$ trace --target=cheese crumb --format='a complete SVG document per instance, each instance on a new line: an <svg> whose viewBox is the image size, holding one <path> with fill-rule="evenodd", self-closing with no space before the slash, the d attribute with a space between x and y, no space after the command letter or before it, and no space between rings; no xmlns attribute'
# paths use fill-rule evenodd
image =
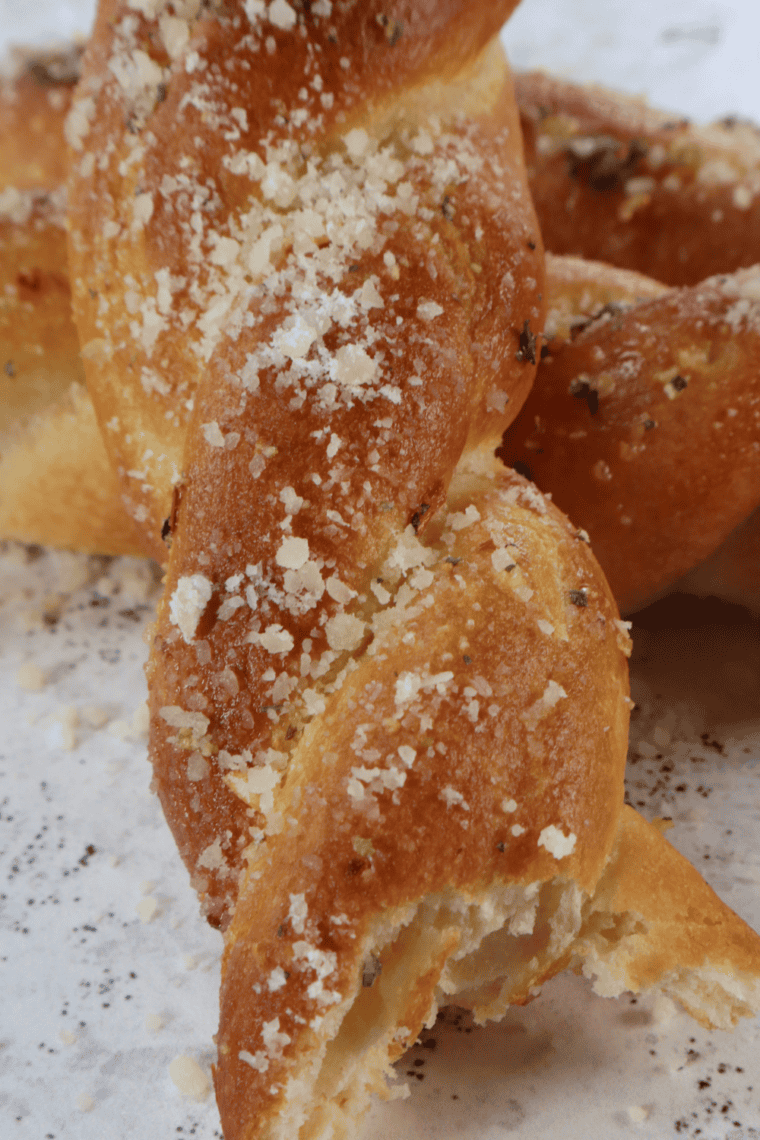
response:
<svg viewBox="0 0 760 1140"><path fill-rule="evenodd" d="M339 580L336 576L332 576L325 583L328 595L339 604L345 605L356 595L355 591Z"/></svg>
<svg viewBox="0 0 760 1140"><path fill-rule="evenodd" d="M351 651L355 650L363 639L365 632L365 623L360 619L348 614L337 614L326 623L325 632L330 649L338 651L342 650Z"/></svg>
<svg viewBox="0 0 760 1140"><path fill-rule="evenodd" d="M238 1058L258 1072L266 1072L269 1066L269 1061L266 1055L263 1051L258 1051L255 1055L246 1050L240 1050L238 1054Z"/></svg>
<svg viewBox="0 0 760 1140"><path fill-rule="evenodd" d="M273 969L269 977L267 984L268 988L271 992L276 992L286 984L287 976L284 970L278 966Z"/></svg>
<svg viewBox="0 0 760 1140"><path fill-rule="evenodd" d="M330 440L326 452L328 458L331 459L336 455L342 444L341 438L334 433L331 433Z"/></svg>
<svg viewBox="0 0 760 1140"><path fill-rule="evenodd" d="M512 570L516 564L507 547L497 549L491 553L491 560L494 570L499 571Z"/></svg>
<svg viewBox="0 0 760 1140"><path fill-rule="evenodd" d="M144 897L138 904L136 910L141 921L146 924L152 921L157 914L159 909L159 905L156 899L151 897Z"/></svg>
<svg viewBox="0 0 760 1140"><path fill-rule="evenodd" d="M378 366L375 360L360 346L356 344L348 344L339 348L335 354L334 361L330 369L331 378L350 391L359 394L364 385L371 383L377 372Z"/></svg>
<svg viewBox="0 0 760 1140"><path fill-rule="evenodd" d="M178 626L185 642L189 645L193 642L199 621L211 597L213 590L213 584L202 574L180 577L170 600L169 608L171 624Z"/></svg>
<svg viewBox="0 0 760 1140"><path fill-rule="evenodd" d="M439 793L439 798L443 800L449 809L455 805L459 806L466 811L470 810L469 804L465 800L462 793L450 786L445 786Z"/></svg>
<svg viewBox="0 0 760 1140"><path fill-rule="evenodd" d="M61 706L55 715L55 719L59 722L61 730L61 735L63 747L68 751L73 751L77 744L77 740L76 729L79 724L79 718L77 710L74 706Z"/></svg>
<svg viewBox="0 0 760 1140"><path fill-rule="evenodd" d="M287 537L283 541L275 556L276 563L285 569L300 570L309 559L309 544L307 539L294 537Z"/></svg>
<svg viewBox="0 0 760 1140"><path fill-rule="evenodd" d="M297 316L290 327L286 329L280 329L272 338L275 347L281 351L283 355L292 360L300 360L306 357L313 343L317 337L317 333L301 316Z"/></svg>
<svg viewBox="0 0 760 1140"><path fill-rule="evenodd" d="M294 641L292 634L277 623L273 623L268 626L263 633L257 635L257 640L262 647L272 654L283 654L288 652L293 649Z"/></svg>
<svg viewBox="0 0 760 1140"><path fill-rule="evenodd" d="M369 134L362 128L355 128L348 131L343 140L350 156L355 159L360 158L363 156L369 144Z"/></svg>
<svg viewBox="0 0 760 1140"><path fill-rule="evenodd" d="M270 23L283 30L288 31L294 27L297 21L297 15L295 11L286 0L273 0L268 9L268 16Z"/></svg>
<svg viewBox="0 0 760 1140"><path fill-rule="evenodd" d="M564 834L560 828L553 824L544 828L539 835L538 846L542 846L558 860L571 855L575 849L577 838L574 833Z"/></svg>
<svg viewBox="0 0 760 1140"><path fill-rule="evenodd" d="M305 901L305 896L302 892L301 894L290 894L290 906L288 914L294 932L298 934L303 934L305 929L305 924L308 914L308 907Z"/></svg>
<svg viewBox="0 0 760 1140"><path fill-rule="evenodd" d="M452 530L457 531L464 529L476 522L480 520L481 516L476 507L472 504L463 512L456 512L450 515L448 519L448 524Z"/></svg>
<svg viewBox="0 0 760 1140"><path fill-rule="evenodd" d="M202 432L206 441L210 446L224 448L225 444L224 436L215 420L202 425Z"/></svg>

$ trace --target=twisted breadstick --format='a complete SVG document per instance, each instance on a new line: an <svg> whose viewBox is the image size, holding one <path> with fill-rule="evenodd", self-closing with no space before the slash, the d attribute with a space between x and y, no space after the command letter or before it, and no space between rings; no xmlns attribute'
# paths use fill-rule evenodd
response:
<svg viewBox="0 0 760 1140"><path fill-rule="evenodd" d="M621 807L627 725L626 632L583 536L532 488L493 459L494 448L530 388L543 316L541 251L526 187L507 68L492 35L513 5L405 5L403 17L375 6L243 2L199 18L196 7L141 0L139 11L111 1L101 7L69 133L73 151L71 255L88 378L110 431L112 451L135 486L132 508L155 547L174 479L167 580L151 646L151 748L159 796L211 920L227 927L216 1087L227 1138L355 1136L356 1121L396 1058L443 1001L455 1000L492 1017L579 956L624 986L651 944L636 941L661 919L654 899L641 919L627 912L631 883L591 903L620 844L637 830ZM728 1021L755 1008L760 941L711 896L701 896L688 921L730 933L719 951L700 933L686 972L704 988L703 1017ZM667 953L646 983L684 991ZM725 970L743 970L732 992Z"/></svg>
<svg viewBox="0 0 760 1140"><path fill-rule="evenodd" d="M528 472L588 534L622 610L632 610L650 600L709 554L760 502L760 272L757 268L713 278L692 289L668 290L637 275L589 262L549 258L549 350L524 411L507 434L501 453L506 462ZM552 296L561 299L555 312Z"/></svg>
<svg viewBox="0 0 760 1140"><path fill-rule="evenodd" d="M297 20L290 6L235 5L226 16L199 13L197 4L170 5L146 0L143 16L115 2L102 4L89 52L89 62L67 128L74 158L71 183L72 261L75 271L74 303L89 384L110 452L125 481L132 512L159 556L165 553L160 537L182 469L185 428L197 385L226 335L245 330L252 304L258 311L274 283L279 291L304 257L323 281L350 286L350 311L312 315L334 325L377 310L376 283L397 281L401 321L422 302L421 329L447 326L448 316L433 325L445 289L460 290L450 302L456 326L479 321L472 365L489 378L512 359L490 394L493 405L473 431L482 436L514 415L533 378L525 321L540 324L540 251L527 192L517 162L519 130L512 100L499 107L496 99L508 82L500 51L485 45L514 5L510 0L465 16L454 3L392 17L386 7L336 9L316 3ZM483 203L470 202L471 178L507 131L512 150L500 151L493 189L510 200L483 222ZM364 355L344 354L333 367L335 391L367 388L372 370ZM419 264L426 284L412 287L414 251L437 235L450 266L438 282L434 249ZM393 412L395 383L387 369L374 385ZM469 313L475 278L489 300L481 313ZM292 346L293 375L308 348L304 333ZM506 335L493 341L490 330L504 304ZM475 124L466 138L450 131L461 114ZM523 336L526 360L515 362ZM499 231L512 235L507 249Z"/></svg>
<svg viewBox="0 0 760 1140"><path fill-rule="evenodd" d="M71 317L64 212L65 149L63 124L78 73L78 50L55 55L27 54L18 59L15 75L0 84L0 396L0 537L110 553L133 553L139 550L133 525L119 506L117 483L106 456L94 414L85 389L76 330Z"/></svg>
<svg viewBox="0 0 760 1140"><path fill-rule="evenodd" d="M649 107L644 101L601 88L573 84L541 73L518 75L516 82L531 187L546 247L554 253L578 255L633 269L672 285L695 285L712 275L751 266L760 260L760 134L754 124L728 120L706 127L696 127L685 120Z"/></svg>
<svg viewBox="0 0 760 1140"><path fill-rule="evenodd" d="M569 83L537 72L516 77L531 187L546 244L555 253L579 254L644 272L672 284L696 285L711 274L728 273L760 262L760 147L756 125L729 120L701 129L617 92ZM659 449L649 447L621 482L603 488L587 480L572 491L560 456L549 474L529 419L539 415L548 434L586 430L576 422L578 407L549 392L551 371L541 374L532 405L513 432L504 455L536 472L543 487L556 491L565 508L594 535L596 549L624 608L642 603L691 567L693 558L706 557L757 500L747 479L736 499L728 467L733 464L731 450L709 436L721 418L720 393L715 408L705 407L696 448L681 417L681 404L668 410L671 429L658 433ZM571 320L581 324L607 303L626 306L657 294L654 280L617 277L610 268L551 259L549 336L568 338ZM682 588L752 604L758 579L754 525L740 526L710 563L692 575ZM716 476L714 506L709 508L701 540L651 505L659 497L663 452L670 451L681 472L677 484L686 495L678 506L701 526L700 505L694 501L689 454L699 458L702 469L695 482ZM632 517L630 496L644 488L645 499L638 504L639 524L659 535L653 547L645 538L640 555L629 557L638 540L600 505L617 492L619 516ZM561 445L575 452L569 468L590 470L599 456L588 438ZM743 421L739 431L750 445L758 437L752 406L731 409ZM605 401L604 416L594 424L595 432L615 433L605 419L611 409ZM637 399L631 391L618 394L618 416L624 416L625 401ZM531 455L523 454L519 435L530 442ZM732 406L731 391L726 391L725 407ZM715 470L715 451L723 456ZM704 465L705 445L711 462ZM741 386L741 367L734 382ZM673 565L668 561L679 546Z"/></svg>

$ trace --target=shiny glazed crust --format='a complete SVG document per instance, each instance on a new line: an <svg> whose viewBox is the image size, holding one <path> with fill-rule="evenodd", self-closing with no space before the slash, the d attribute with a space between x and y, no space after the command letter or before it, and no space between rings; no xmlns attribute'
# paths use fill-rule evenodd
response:
<svg viewBox="0 0 760 1140"><path fill-rule="evenodd" d="M560 335L550 342L528 402L507 435L500 453L506 463L530 474L588 534L622 611L632 610L650 601L716 548L760 500L760 389L760 271L752 269L710 279L696 287L665 291L651 282L648 300L633 303L644 291L641 281L599 264L549 259L549 332L555 324ZM582 299L582 280L594 282L586 296L593 302L607 281L606 296L618 298L595 312L566 316L573 297ZM553 266L564 267L554 287Z"/></svg>
<svg viewBox="0 0 760 1140"><path fill-rule="evenodd" d="M551 505L515 474L495 471L493 477L455 475L446 510L418 543L407 535L402 546L418 563L399 579L392 554L383 576L396 598L373 614L370 640L352 655L344 684L320 686L324 711L311 717L292 698L286 715L298 731L268 819L261 821L270 836L248 854L249 865L228 934L224 961L217 1089L226 1134L248 1136L313 1135L345 1100L348 1119L392 1059L411 1043L439 1005L461 996L483 1016L496 1016L560 966L571 935L566 931L548 948L536 928L533 952L511 970L480 945L489 934L520 926L515 915L555 906L550 883L556 876L592 892L614 841L620 809L627 722L625 632L585 542ZM375 993L362 986L362 975L375 958L381 967ZM282 1092L297 1073L311 1088L304 1098ZM272 1047L267 1027L276 1020L285 1048ZM468 967L463 960L480 950L486 960Z"/></svg>
<svg viewBox="0 0 760 1140"><path fill-rule="evenodd" d="M513 0L483 6L449 2L402 5L397 16L386 4L311 5L292 25L286 13L269 23L261 6L198 4L175 5L176 16L150 20L114 0L101 5L67 132L71 148L70 207L74 306L91 393L101 422L122 425L105 437L134 515L160 558L164 553L159 535L183 468L184 433L197 386L228 332L234 336L262 306L270 278L334 233L338 218L321 210L318 180L332 174L333 202L340 205L336 176L360 194L357 230L350 236L344 218L326 253L342 249L341 276L349 271L348 247L380 225L390 253L396 254L402 294L409 290L406 247L420 193L438 221L427 220L430 240L436 229L471 281L457 303L459 313L469 308L474 276L493 307L509 304L509 347L484 336L478 353L515 356L525 319L540 323L541 254L519 154L519 128L503 56L489 41L514 5ZM479 231L469 199L474 181L488 186L488 174L466 180L486 153L503 155L502 184L508 205L494 206L488 230ZM353 130L367 131L376 158L356 183L359 153L341 141ZM530 367L503 384L515 412L531 381ZM390 269L367 262L355 280ZM418 299L441 290L417 288ZM164 6L146 3L146 14ZM461 122L470 123L463 143Z"/></svg>
<svg viewBox="0 0 760 1140"><path fill-rule="evenodd" d="M519 74L516 83L531 188L547 250L557 254L573 254L636 270L671 285L694 285L712 275L751 266L760 260L760 134L756 125L728 120L704 128L650 107L642 100L598 87L573 84L542 73Z"/></svg>

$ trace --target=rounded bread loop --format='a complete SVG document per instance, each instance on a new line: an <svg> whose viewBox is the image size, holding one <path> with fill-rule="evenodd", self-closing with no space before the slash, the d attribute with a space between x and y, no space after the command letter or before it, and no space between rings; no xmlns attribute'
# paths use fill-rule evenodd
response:
<svg viewBox="0 0 760 1140"><path fill-rule="evenodd" d="M671 285L695 285L712 275L747 268L760 261L760 133L754 124L732 119L699 127L680 117L652 108L644 100L596 86L575 84L538 72L515 77L531 188L546 246L552 253L582 256L642 272Z"/></svg>
<svg viewBox="0 0 760 1140"><path fill-rule="evenodd" d="M554 268L565 263L559 258L549 260L549 312L557 312L556 328L569 336L551 341L529 398L499 452L505 462L530 475L587 533L623 612L633 610L651 600L710 554L756 506L760 497L760 452L758 448L758 381L760 362L760 271L757 267L709 279L696 287L666 290L652 281L648 300L640 279L602 265L574 259L554 278ZM577 281L586 274L591 311L566 315L584 294ZM610 301L593 311L604 281Z"/></svg>

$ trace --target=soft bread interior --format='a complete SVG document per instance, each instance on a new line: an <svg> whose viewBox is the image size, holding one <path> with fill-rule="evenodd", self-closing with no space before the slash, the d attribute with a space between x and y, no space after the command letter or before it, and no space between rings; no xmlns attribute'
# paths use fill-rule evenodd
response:
<svg viewBox="0 0 760 1140"><path fill-rule="evenodd" d="M579 893L574 884L558 880L544 884L504 885L491 887L475 897L454 890L428 897L394 918L378 917L356 954L356 983L352 996L323 1020L319 1042L289 1087L288 1106L269 1133L273 1140L335 1140L356 1135L356 1122L368 1107L372 1092L385 1097L405 1094L392 1080L391 1062L413 1044L423 1026L431 1026L440 1007L453 1003L471 1007L473 994L496 993L478 1012L497 1017L510 1000L525 1000L536 985L556 971L577 931L580 920Z"/></svg>
<svg viewBox="0 0 760 1140"><path fill-rule="evenodd" d="M587 910L582 931L573 949L574 964L593 980L594 990L604 996L616 996L625 991L663 993L679 1002L697 1021L708 1027L730 1029L740 1017L754 1015L760 1008L760 937L718 898L694 867L667 842L660 831L627 806L622 814L616 846Z"/></svg>
<svg viewBox="0 0 760 1140"><path fill-rule="evenodd" d="M313 1049L289 1084L286 1110L266 1134L274 1140L339 1140L353 1136L373 1092L387 1098L406 1094L394 1080L390 1063L415 1041L421 1029L432 1024L439 1008L451 1004L472 1009L478 1022L501 1017L510 1004L530 1000L543 982L570 964L590 978L597 994L612 997L627 991L667 994L704 1025L725 1029L760 1010L760 939L718 899L688 862L653 827L628 808L624 811L617 843L598 888L592 897L561 877L542 883L493 886L474 897L453 890L426 898L403 913L377 918L357 951L353 995L324 1018Z"/></svg>

